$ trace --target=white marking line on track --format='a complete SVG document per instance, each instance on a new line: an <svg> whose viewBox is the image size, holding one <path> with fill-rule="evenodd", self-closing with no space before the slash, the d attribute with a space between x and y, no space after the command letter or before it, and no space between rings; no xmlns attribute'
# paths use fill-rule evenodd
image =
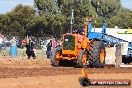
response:
<svg viewBox="0 0 132 88"><path fill-rule="evenodd" d="M119 67L132 67L132 65L125 65L123 64Z"/></svg>

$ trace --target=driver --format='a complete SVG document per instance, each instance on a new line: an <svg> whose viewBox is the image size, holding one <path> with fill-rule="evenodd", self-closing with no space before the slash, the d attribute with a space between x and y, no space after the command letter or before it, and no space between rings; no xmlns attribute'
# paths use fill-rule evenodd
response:
<svg viewBox="0 0 132 88"><path fill-rule="evenodd" d="M84 35L85 32L82 26L81 28L80 28L76 30L75 29L75 33L79 34L78 35L78 39L80 43L82 42Z"/></svg>

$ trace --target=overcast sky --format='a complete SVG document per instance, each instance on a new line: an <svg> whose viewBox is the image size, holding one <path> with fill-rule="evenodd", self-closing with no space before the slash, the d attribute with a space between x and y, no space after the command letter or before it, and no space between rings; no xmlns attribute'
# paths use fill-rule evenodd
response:
<svg viewBox="0 0 132 88"><path fill-rule="evenodd" d="M33 6L34 2L34 0L0 0L0 13L5 13L9 11L10 11L19 4L29 5ZM121 0L122 6L123 6L129 9L132 9L132 0Z"/></svg>

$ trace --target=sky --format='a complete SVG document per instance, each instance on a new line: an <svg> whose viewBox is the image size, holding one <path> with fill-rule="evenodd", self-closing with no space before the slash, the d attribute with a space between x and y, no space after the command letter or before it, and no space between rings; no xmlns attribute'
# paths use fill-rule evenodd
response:
<svg viewBox="0 0 132 88"><path fill-rule="evenodd" d="M14 8L19 4L29 5L33 6L34 2L34 0L0 0L0 15L2 13L3 14L10 11Z"/></svg>
<svg viewBox="0 0 132 88"><path fill-rule="evenodd" d="M121 0L121 2L122 6L132 10L132 0Z"/></svg>
<svg viewBox="0 0 132 88"><path fill-rule="evenodd" d="M0 14L3 14L10 11L14 8L19 4L29 5L33 6L34 2L34 0L0 0ZM132 0L121 0L122 6L132 10Z"/></svg>

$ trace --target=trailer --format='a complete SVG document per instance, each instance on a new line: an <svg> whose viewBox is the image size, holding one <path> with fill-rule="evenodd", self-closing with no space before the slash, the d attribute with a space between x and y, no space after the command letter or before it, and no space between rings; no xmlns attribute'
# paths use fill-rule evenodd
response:
<svg viewBox="0 0 132 88"><path fill-rule="evenodd" d="M110 46L116 47L114 46L118 47L116 49L117 49L122 48L120 49L121 51L122 52L118 52L119 50L116 50L116 54L117 52L119 53L121 53L122 57L123 58L121 58L123 63L126 64L130 63L131 61L132 63L132 42L130 42L121 38L118 38L112 35L107 34L106 31L107 31L106 26L106 22L105 20L103 24L102 31L100 32L95 32L95 29L93 32L92 26L92 22L90 19L89 21L88 30L89 28L88 32L88 36L86 36L90 39L94 39L104 42L106 46L112 45ZM119 47L116 46L120 46L121 47Z"/></svg>

